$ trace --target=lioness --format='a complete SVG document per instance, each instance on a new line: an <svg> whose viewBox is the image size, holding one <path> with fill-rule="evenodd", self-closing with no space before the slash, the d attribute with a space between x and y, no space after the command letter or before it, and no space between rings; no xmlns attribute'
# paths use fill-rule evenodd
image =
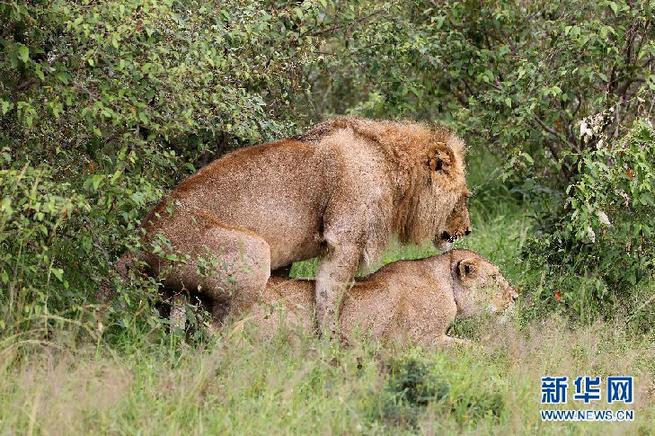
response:
<svg viewBox="0 0 655 436"><path fill-rule="evenodd" d="M446 335L447 330L457 316L471 316L485 311L500 312L508 308L518 296L517 292L509 285L496 266L481 256L469 250L453 250L444 254L416 261L401 261L387 265L375 273L355 282L354 286L345 293L340 313L340 332L347 341L356 330L385 342L392 341L409 342L425 346L446 345L460 340ZM311 329L315 303L312 280L294 280L272 277L260 302L242 311L234 307L232 315L238 318L245 316L244 322L253 322L264 335L272 335L283 319L289 326Z"/></svg>
<svg viewBox="0 0 655 436"><path fill-rule="evenodd" d="M323 332L330 335L336 324L336 304L361 265L376 260L394 234L403 242L433 241L445 247L455 239L470 232L464 162L465 144L447 129L410 122L373 121L357 118L339 118L319 125L301 136L237 150L211 163L182 182L150 212L143 222L144 251L137 257L149 267L149 273L161 276L166 289L197 291L214 300L218 309L234 300L251 301L264 291L272 270L288 267L292 262L320 256L316 285L317 320ZM134 259L123 258L117 265L122 274ZM174 255L183 262L173 262Z"/></svg>

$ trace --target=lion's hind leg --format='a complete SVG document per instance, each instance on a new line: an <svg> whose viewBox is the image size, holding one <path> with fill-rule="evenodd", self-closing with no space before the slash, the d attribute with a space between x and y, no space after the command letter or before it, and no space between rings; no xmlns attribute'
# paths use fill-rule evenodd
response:
<svg viewBox="0 0 655 436"><path fill-rule="evenodd" d="M224 315L233 308L241 310L258 301L266 286L270 273L270 247L264 239L250 231L225 225L208 212L195 212L191 214L178 214L173 221L160 231L167 244L168 250L153 250L153 252L165 252L156 256L152 253L148 262L162 279L165 287L170 290L179 292L198 293L210 300L210 311L214 314L220 313Z"/></svg>

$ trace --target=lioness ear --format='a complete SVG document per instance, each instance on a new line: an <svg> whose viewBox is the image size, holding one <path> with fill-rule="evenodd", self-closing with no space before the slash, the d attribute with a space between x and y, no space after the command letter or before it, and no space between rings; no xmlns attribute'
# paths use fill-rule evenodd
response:
<svg viewBox="0 0 655 436"><path fill-rule="evenodd" d="M461 279L467 277L473 277L476 275L478 268L478 261L474 258L467 258L469 259L464 259L459 262L457 268L458 277Z"/></svg>

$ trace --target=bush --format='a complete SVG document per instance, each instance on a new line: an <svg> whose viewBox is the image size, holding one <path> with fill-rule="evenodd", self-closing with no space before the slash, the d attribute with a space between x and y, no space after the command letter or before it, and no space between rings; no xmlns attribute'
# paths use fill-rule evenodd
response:
<svg viewBox="0 0 655 436"><path fill-rule="evenodd" d="M90 173L71 182L60 182L48 165L34 166L13 161L9 149L3 149L0 158L0 192L2 196L0 207L0 281L3 291L0 295L2 318L1 328L7 328L11 332L29 331L34 326L43 327L42 334L48 335L49 327L53 322L63 322L62 316L75 319L89 314L100 282L105 278L114 258L107 247L117 246L125 248L138 243L138 234L135 230L135 224L145 204L161 196L161 191L154 189L145 178L128 177L122 172L131 156L119 153L116 172L111 175ZM131 319L137 311L129 310L122 314L124 320ZM141 300L147 288L140 290ZM129 309L134 309L134 301Z"/></svg>
<svg viewBox="0 0 655 436"><path fill-rule="evenodd" d="M360 13L360 25L347 27L350 43L331 46L338 56L328 58L331 98L317 102L323 113L336 109L376 116L408 116L412 118L438 119L454 124L470 145L487 147L513 163L504 170L526 177L538 177L540 185L564 187L576 176L575 161L568 159L571 154L593 149L597 139L583 140L579 134L578 124L586 117L613 108L617 109L603 128L621 136L637 116L650 116L655 88L654 60L655 54L655 28L652 24L653 1L632 2L616 1L589 2L578 0L547 2L455 0L438 5L431 1L387 2ZM386 19L376 19L378 13Z"/></svg>
<svg viewBox="0 0 655 436"><path fill-rule="evenodd" d="M49 311L69 307L73 308L84 302L79 294L71 293L69 278L65 276L60 257L61 251L57 245L63 242L58 238L74 215L89 207L84 198L70 195L68 184L56 184L47 170L41 170L28 166L17 169L0 169L0 192L3 196L0 208L0 283L6 291L0 294L0 309L1 313L0 330L13 326L14 322L45 314ZM4 165L11 159L8 150L4 149L1 158ZM72 301L65 301L71 297Z"/></svg>
<svg viewBox="0 0 655 436"><path fill-rule="evenodd" d="M585 318L592 318L599 313L611 317L616 307L622 307L625 313L636 315L635 310L648 310L652 318L652 307L646 301L650 296L642 291L653 278L652 272L655 267L655 224L652 219L655 214L655 131L649 122L637 122L627 135L619 140L600 141L597 148L581 155L578 162L579 178L566 189L567 195L557 214L544 220L544 225L534 237L531 249L535 251L537 259L543 259L557 299L574 310L575 315Z"/></svg>
<svg viewBox="0 0 655 436"><path fill-rule="evenodd" d="M469 375L458 372L460 368L449 368L442 358L429 359L419 350L413 350L405 355L391 361L386 389L378 402L374 403L376 407L373 414L373 419L380 419L394 426L416 427L419 423L419 418L424 414L427 407L431 407L435 412L454 417L459 425L474 427L484 418L499 420L504 411L504 400L497 390L498 386L481 386L476 384L478 378L482 379L484 375L480 374L475 377L476 381L471 381ZM468 380L461 380L464 376Z"/></svg>

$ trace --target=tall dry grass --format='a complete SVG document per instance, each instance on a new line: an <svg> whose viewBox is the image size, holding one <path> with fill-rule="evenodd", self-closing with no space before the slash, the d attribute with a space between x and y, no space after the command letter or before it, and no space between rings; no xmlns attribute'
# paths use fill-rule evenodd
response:
<svg viewBox="0 0 655 436"><path fill-rule="evenodd" d="M4 434L83 434L110 433L175 434L186 433L281 434L429 433L558 434L652 434L655 430L655 349L651 338L634 338L619 327L601 324L571 330L559 317L518 329L516 322L502 325L492 323L477 333L478 345L466 349L432 350L413 349L389 350L365 341L349 348L307 337L294 338L295 333L285 331L266 343L242 330L224 334L203 351L189 347L152 348L114 356L93 349L63 350L41 346L30 351L3 353L0 362L0 432ZM540 376L563 375L586 375L630 374L636 376L635 421L630 423L594 423L556 424L540 422ZM407 389L429 393L423 400L407 399ZM603 401L590 407L607 408Z"/></svg>

